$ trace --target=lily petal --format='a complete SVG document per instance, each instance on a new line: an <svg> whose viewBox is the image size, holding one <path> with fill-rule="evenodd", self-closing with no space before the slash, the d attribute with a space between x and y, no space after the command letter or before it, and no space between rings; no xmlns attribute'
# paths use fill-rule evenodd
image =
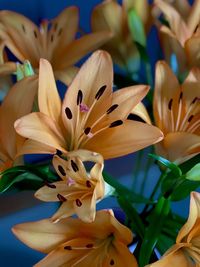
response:
<svg viewBox="0 0 200 267"><path fill-rule="evenodd" d="M139 103L134 107L130 113L131 114L138 116L145 122L149 124L151 124L151 120L147 111L146 108L142 102Z"/></svg>
<svg viewBox="0 0 200 267"><path fill-rule="evenodd" d="M200 67L200 53L199 49L200 43L200 36L192 36L191 38L186 41L185 45L185 49L188 59L189 63L191 66L195 66Z"/></svg>
<svg viewBox="0 0 200 267"><path fill-rule="evenodd" d="M76 75L78 71L78 68L74 66L71 66L64 70L55 70L54 73L56 80L58 80L65 84L65 85L69 85L72 82Z"/></svg>
<svg viewBox="0 0 200 267"><path fill-rule="evenodd" d="M42 113L38 112L35 112L23 117L15 122L15 128L18 133L23 136L27 138L29 138L47 145L49 148L49 146L60 150L64 152L66 152L65 148L66 144L63 136L61 135L62 131L55 121L54 121L46 115Z"/></svg>
<svg viewBox="0 0 200 267"><path fill-rule="evenodd" d="M84 148L89 150L96 151L103 155L104 159L112 158L122 156L131 153L148 146L156 143L162 140L163 138L162 132L157 128L148 124L143 123L135 121L131 121L127 120L122 125L112 128L108 128L99 132L99 133L95 135L90 139L89 138L87 142L84 146Z"/></svg>
<svg viewBox="0 0 200 267"><path fill-rule="evenodd" d="M188 15L187 24L190 31L191 32L193 33L195 30L197 26L200 22L200 2L199 0L195 0L193 4L192 5L189 16Z"/></svg>

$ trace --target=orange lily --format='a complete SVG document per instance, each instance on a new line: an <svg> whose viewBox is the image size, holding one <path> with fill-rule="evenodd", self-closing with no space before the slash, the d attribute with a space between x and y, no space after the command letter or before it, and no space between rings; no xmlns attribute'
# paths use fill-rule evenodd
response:
<svg viewBox="0 0 200 267"><path fill-rule="evenodd" d="M104 182L102 174L103 166L103 159L101 155L96 153L91 152L82 150L67 153L67 161L63 159L56 155L53 159L53 164L58 174L63 180L49 184L41 188L35 193L35 197L41 200L46 201L61 201L62 205L53 217L52 216L53 221L57 221L63 218L68 217L76 213L80 219L86 222L90 222L94 221L96 212L96 201L102 199L104 196ZM84 161L89 161L95 163L95 164L88 175L84 165Z"/></svg>
<svg viewBox="0 0 200 267"><path fill-rule="evenodd" d="M200 267L200 193L193 192L191 193L190 208L190 212L189 217L185 225L181 229L178 235L176 240L176 244L171 247L163 256L160 260L152 264L148 265L148 267L176 267L180 266L185 267Z"/></svg>
<svg viewBox="0 0 200 267"><path fill-rule="evenodd" d="M163 131L164 135L163 141L157 145L157 152L172 161L180 163L196 155L200 152L200 107L199 103L200 97L200 74L199 69L192 70L182 85L180 85L175 75L165 62L161 61L157 63L156 70L154 99L153 103L155 123Z"/></svg>
<svg viewBox="0 0 200 267"><path fill-rule="evenodd" d="M31 112L35 95L36 95L37 84L37 80L35 76L31 76L33 77L28 77L15 84L11 89L0 107L0 174L4 170L10 167L18 162L19 158L17 158L17 153L22 147L25 139L18 135L17 134L14 128L14 122L19 118Z"/></svg>
<svg viewBox="0 0 200 267"><path fill-rule="evenodd" d="M49 253L45 258L35 265L35 267L52 266L80 267L91 266L96 267L100 266L105 267L114 266L118 267L125 266L137 267L138 266L134 257L126 246L132 241L132 233L128 228L118 222L114 216L112 210L97 211L95 221L91 223L83 223L80 219L72 218L67 218L55 223L48 219L35 222L17 225L12 229L14 233L19 239L30 247L44 253Z"/></svg>
<svg viewBox="0 0 200 267"><path fill-rule="evenodd" d="M135 45L132 39L130 31L128 24L128 18L127 14L128 10L128 4L126 0L122 6L114 0L106 0L100 4L95 7L93 11L91 20L92 24L92 30L95 32L106 30L112 31L114 37L102 47L106 50L112 55L113 61L117 64L122 68L126 69L133 72L135 67L133 63L139 61L139 54Z"/></svg>
<svg viewBox="0 0 200 267"><path fill-rule="evenodd" d="M13 54L22 62L25 60L29 60L34 69L38 69L40 58L44 58L50 61L53 67L56 78L66 83L70 83L72 78L77 73L77 68L73 66L74 64L90 51L94 50L106 42L112 35L108 32L103 32L88 34L76 40L74 39L78 29L78 7L73 6L63 10L58 16L51 21L44 20L41 24L39 28L31 21L22 15L11 11L0 11L0 38Z"/></svg>
<svg viewBox="0 0 200 267"><path fill-rule="evenodd" d="M100 153L105 159L112 158L128 154L160 141L163 138L162 133L159 129L149 124L136 121L127 120L128 115L132 110L148 92L148 86L142 85L133 86L119 90L116 92L112 93L113 76L112 61L109 55L103 51L97 51L92 55L82 67L68 89L62 104L57 91L55 82L50 64L42 58L40 67L38 100L40 112L35 112L23 117L15 122L15 128L18 133L23 136L42 143L46 149L41 150L40 146L37 147L39 153L50 153L49 148L54 149L54 154L57 149L65 153L72 150L83 149ZM29 150L23 151L23 153L32 153L31 146ZM51 88L51 94L48 93Z"/></svg>
<svg viewBox="0 0 200 267"><path fill-rule="evenodd" d="M172 49L176 55L181 69L181 67L183 71L185 65L188 63L190 67L193 66L200 66L200 62L199 58L200 56L198 47L200 42L200 36L198 26L200 22L200 1L198 0L195 1L192 7L189 8L185 3L185 1L181 1L181 9L179 0L178 3L175 7L169 4L164 1L159 0L155 0L156 5L163 13L166 17L169 24L170 28L163 25L160 27L160 31L167 35L169 40L167 47L167 49ZM175 10L177 5L178 9L179 10ZM185 17L181 16L183 13ZM167 40L167 38L164 39Z"/></svg>

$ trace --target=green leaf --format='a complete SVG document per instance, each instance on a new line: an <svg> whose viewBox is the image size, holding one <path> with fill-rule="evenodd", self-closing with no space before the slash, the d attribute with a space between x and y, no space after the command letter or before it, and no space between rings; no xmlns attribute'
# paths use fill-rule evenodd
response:
<svg viewBox="0 0 200 267"><path fill-rule="evenodd" d="M185 174L186 179L193 181L200 181L200 163L197 164L192 168Z"/></svg>
<svg viewBox="0 0 200 267"><path fill-rule="evenodd" d="M139 17L134 9L131 9L128 13L128 22L131 34L133 41L137 42L139 44L144 47L146 47L146 36L143 24L141 18Z"/></svg>
<svg viewBox="0 0 200 267"><path fill-rule="evenodd" d="M182 171L181 170L175 163L171 162L168 160L162 157L155 154L149 154L149 156L153 158L169 169L173 173L174 177L175 178L180 177L182 175Z"/></svg>
<svg viewBox="0 0 200 267"><path fill-rule="evenodd" d="M152 204L155 202L146 198L141 195L137 194L131 190L130 190L126 187L118 182L117 179L114 178L109 175L105 172L103 172L103 176L105 181L113 187L114 187L116 191L119 195L123 195L127 197L130 202L135 203L144 203Z"/></svg>
<svg viewBox="0 0 200 267"><path fill-rule="evenodd" d="M174 201L179 201L186 198L191 192L196 190L200 185L200 182L198 181L196 181L184 180L173 192L171 195L171 200Z"/></svg>
<svg viewBox="0 0 200 267"><path fill-rule="evenodd" d="M163 226L170 210L170 200L163 197L161 197L155 207L151 215L151 219L150 223L148 227L146 227L145 233L141 247L139 257L139 262L140 266L144 266L149 263L152 253L160 237L161 231L162 233Z"/></svg>

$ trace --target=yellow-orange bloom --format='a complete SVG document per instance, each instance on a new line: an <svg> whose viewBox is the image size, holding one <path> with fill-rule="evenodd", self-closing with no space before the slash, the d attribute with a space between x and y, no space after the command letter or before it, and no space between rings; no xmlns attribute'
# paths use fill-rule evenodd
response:
<svg viewBox="0 0 200 267"><path fill-rule="evenodd" d="M200 193L192 192L191 195L190 206L190 210L189 217L185 225L180 230L176 240L176 244L171 247L164 255L160 260L152 264L148 265L148 267L180 267L178 266L185 267L200 267Z"/></svg>
<svg viewBox="0 0 200 267"><path fill-rule="evenodd" d="M155 0L156 6L162 11L166 18L169 23L170 28L164 25L161 26L160 29L164 34L167 34L168 38L164 38L164 47L168 50L172 51L176 54L179 64L180 70L184 70L184 69L188 63L190 67L193 66L200 66L200 53L198 48L200 43L200 33L199 29L200 17L200 1L196 0L191 7L183 1L175 1L175 6L170 5L164 1L159 0Z"/></svg>
<svg viewBox="0 0 200 267"><path fill-rule="evenodd" d="M193 69L188 76L182 85L180 85L175 75L165 62L159 61L156 67L155 88L153 104L155 123L164 133L164 140L157 145L157 153L172 161L180 163L196 155L200 152L200 107L199 103L200 97L200 73L199 69Z"/></svg>
<svg viewBox="0 0 200 267"><path fill-rule="evenodd" d="M61 201L62 205L52 218L54 222L63 218L68 217L76 213L80 219L86 222L94 221L96 212L96 201L102 199L104 195L104 182L102 174L103 166L103 159L101 155L96 153L82 150L67 153L67 160L65 160L56 155L53 159L53 163L54 167L62 180L60 181L49 184L39 189L34 195L41 200L46 201ZM90 172L91 173L87 173L84 164L85 161L95 163Z"/></svg>
<svg viewBox="0 0 200 267"><path fill-rule="evenodd" d="M57 149L64 153L74 150L83 149L100 153L105 159L112 158L128 154L160 141L163 136L161 131L157 128L149 124L136 121L127 120L129 114L148 92L148 86L142 85L133 86L112 92L113 80L113 75L112 62L109 54L103 51L98 51L93 54L81 68L79 72L69 87L66 93L62 104L56 88L55 82L50 64L45 60L41 60L39 79L38 103L40 112L32 113L16 121L15 128L18 133L23 136L42 143L43 147L39 145L33 148L40 153L51 153L55 153ZM22 153L32 153L32 146Z"/></svg>
<svg viewBox="0 0 200 267"><path fill-rule="evenodd" d="M29 60L34 69L38 69L40 58L45 58L51 62L56 78L68 84L77 71L77 67L72 66L80 59L89 52L97 48L106 42L112 35L108 32L103 32L88 34L80 38L75 40L76 34L78 30L78 8L72 5L71 7L64 9L57 17L50 21L43 20L39 28L31 21L22 15L11 11L0 11L0 38L6 47L22 62L25 60ZM2 70L0 67L0 73L6 67L2 66Z"/></svg>
<svg viewBox="0 0 200 267"><path fill-rule="evenodd" d="M45 258L35 265L35 267L53 266L56 267L60 266L73 267L83 267L88 266L97 267L101 266L106 267L114 266L118 267L125 266L136 267L138 266L134 257L126 246L131 242L133 237L131 231L126 227L119 223L114 216L112 210L97 211L95 221L91 223L83 223L80 219L68 218L61 220L57 223L52 223L52 221L48 219L35 222L16 225L13 229L14 234L23 242L32 248L48 254Z"/></svg>
<svg viewBox="0 0 200 267"><path fill-rule="evenodd" d="M133 72L138 65L139 59L139 54L135 45L132 39L131 34L128 23L128 11L133 8L141 19L144 25L149 25L149 6L147 0L134 1L126 0L123 1L122 6L118 4L116 0L105 0L100 4L95 7L92 14L92 31L96 32L104 30L110 30L113 34L113 38L104 45L103 49L107 50L111 55L114 62L123 68L127 69L132 72Z"/></svg>
<svg viewBox="0 0 200 267"><path fill-rule="evenodd" d="M28 77L15 84L11 89L6 97L0 107L0 174L4 170L8 168L17 163L19 159L17 159L17 153L23 146L25 139L17 134L14 128L14 122L19 118L31 112L35 95L36 95L37 85L37 78L34 76Z"/></svg>

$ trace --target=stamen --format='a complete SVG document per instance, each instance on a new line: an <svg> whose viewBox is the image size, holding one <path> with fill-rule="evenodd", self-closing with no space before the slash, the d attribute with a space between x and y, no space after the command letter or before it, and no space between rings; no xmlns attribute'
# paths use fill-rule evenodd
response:
<svg viewBox="0 0 200 267"><path fill-rule="evenodd" d="M103 94L107 86L105 85L101 87L98 91L95 96L95 99L98 100Z"/></svg>
<svg viewBox="0 0 200 267"><path fill-rule="evenodd" d="M65 113L68 119L71 120L72 118L72 113L69 107L66 107L65 109Z"/></svg>
<svg viewBox="0 0 200 267"><path fill-rule="evenodd" d="M22 23L21 27L22 25L22 29L25 34L26 32L26 30L24 25Z"/></svg>
<svg viewBox="0 0 200 267"><path fill-rule="evenodd" d="M56 185L49 183L46 181L45 180L45 185L50 188L55 189L56 187Z"/></svg>
<svg viewBox="0 0 200 267"><path fill-rule="evenodd" d="M58 201L64 202L68 200L62 195L58 193L57 196L57 198L60 200Z"/></svg>
<svg viewBox="0 0 200 267"><path fill-rule="evenodd" d="M115 104L111 106L106 112L108 114L109 114L115 110L118 106L118 104Z"/></svg>
<svg viewBox="0 0 200 267"><path fill-rule="evenodd" d="M87 244L86 247L87 248L93 248L94 246L94 244L90 243L91 244Z"/></svg>
<svg viewBox="0 0 200 267"><path fill-rule="evenodd" d="M52 34L50 39L51 41L52 42L53 42L54 38L53 34Z"/></svg>
<svg viewBox="0 0 200 267"><path fill-rule="evenodd" d="M191 103L192 104L193 104L197 101L198 97L195 97Z"/></svg>
<svg viewBox="0 0 200 267"><path fill-rule="evenodd" d="M83 112L88 112L90 110L88 106L82 103L80 105L80 111Z"/></svg>
<svg viewBox="0 0 200 267"><path fill-rule="evenodd" d="M179 96L179 104L180 102L181 101L183 96L183 92L181 92Z"/></svg>
<svg viewBox="0 0 200 267"><path fill-rule="evenodd" d="M123 121L121 120L117 120L113 122L112 122L109 127L110 128L116 127L122 125L123 123Z"/></svg>
<svg viewBox="0 0 200 267"><path fill-rule="evenodd" d="M72 250L72 247L70 246L65 246L64 249L67 250Z"/></svg>
<svg viewBox="0 0 200 267"><path fill-rule="evenodd" d="M61 165L58 165L58 169L61 174L61 175L66 176L66 173L64 169Z"/></svg>
<svg viewBox="0 0 200 267"><path fill-rule="evenodd" d="M92 128L88 127L86 129L85 127L84 133L87 135L90 133L91 129Z"/></svg>
<svg viewBox="0 0 200 267"><path fill-rule="evenodd" d="M37 37L37 33L34 29L34 35L37 40L38 35Z"/></svg>
<svg viewBox="0 0 200 267"><path fill-rule="evenodd" d="M77 100L77 105L80 105L82 103L83 95L82 91L80 90L78 91Z"/></svg>
<svg viewBox="0 0 200 267"><path fill-rule="evenodd" d="M188 120L188 122L191 122L194 116L195 115L191 115Z"/></svg>
<svg viewBox="0 0 200 267"><path fill-rule="evenodd" d="M58 35L59 37L62 33L63 29L61 27L58 32Z"/></svg>
<svg viewBox="0 0 200 267"><path fill-rule="evenodd" d="M86 182L86 186L89 188L93 187L92 186L91 182L88 180Z"/></svg>
<svg viewBox="0 0 200 267"><path fill-rule="evenodd" d="M168 109L171 110L172 108L173 99L170 99L169 103L168 104Z"/></svg>
<svg viewBox="0 0 200 267"><path fill-rule="evenodd" d="M61 151L57 149L56 151L56 155L60 156L58 157L62 156L62 151Z"/></svg>
<svg viewBox="0 0 200 267"><path fill-rule="evenodd" d="M74 171L75 172L79 171L79 169L76 163L72 160L71 159L71 164L72 168Z"/></svg>
<svg viewBox="0 0 200 267"><path fill-rule="evenodd" d="M76 199L76 205L79 207L83 206L82 205L82 201L81 203L80 199Z"/></svg>
<svg viewBox="0 0 200 267"><path fill-rule="evenodd" d="M113 266L114 265L114 261L115 260L111 259L110 264L111 265Z"/></svg>

